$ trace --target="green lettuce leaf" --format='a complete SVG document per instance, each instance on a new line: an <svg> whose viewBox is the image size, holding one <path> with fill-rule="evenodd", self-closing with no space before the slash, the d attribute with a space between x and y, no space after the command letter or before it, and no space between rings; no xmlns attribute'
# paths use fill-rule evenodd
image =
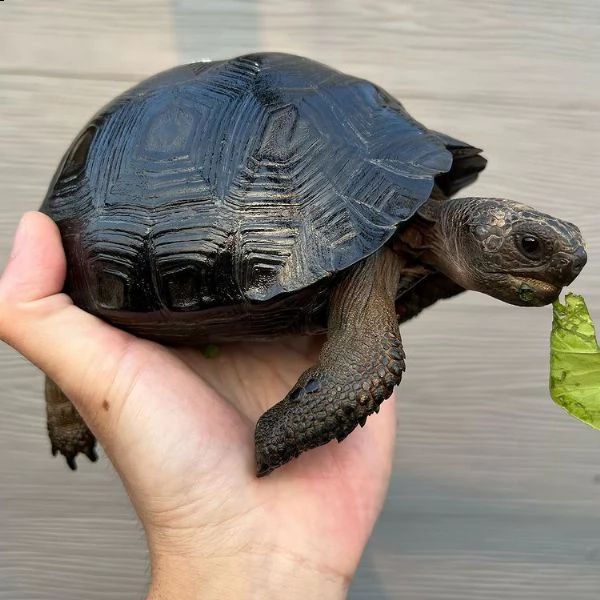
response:
<svg viewBox="0 0 600 600"><path fill-rule="evenodd" d="M558 299L553 305L553 322L551 336L550 375L550 391L552 399L574 417L595 428L600 430L600 348L597 341L594 325L582 296L574 294L566 294L564 306Z"/></svg>

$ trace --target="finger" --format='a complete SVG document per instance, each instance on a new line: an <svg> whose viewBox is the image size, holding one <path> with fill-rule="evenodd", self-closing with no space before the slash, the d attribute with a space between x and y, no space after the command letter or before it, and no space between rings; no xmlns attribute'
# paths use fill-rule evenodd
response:
<svg viewBox="0 0 600 600"><path fill-rule="evenodd" d="M0 282L0 297L6 302L18 303L32 301L56 294L61 291L64 281L66 269L66 263L60 240L60 234L57 228L48 217L38 212L27 212L22 218L17 229L10 258L7 266Z"/></svg>

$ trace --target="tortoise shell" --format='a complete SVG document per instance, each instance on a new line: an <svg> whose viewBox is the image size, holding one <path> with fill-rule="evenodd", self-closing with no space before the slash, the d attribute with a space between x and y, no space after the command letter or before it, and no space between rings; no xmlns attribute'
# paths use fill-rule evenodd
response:
<svg viewBox="0 0 600 600"><path fill-rule="evenodd" d="M234 324L239 335L264 336L268 332L307 331L313 322L323 325L323 314L328 290L335 275L379 249L427 201L435 183L448 195L471 182L486 163L477 149L424 127L410 116L398 101L373 84L305 58L275 52L177 67L150 78L116 98L96 114L71 145L57 171L41 209L60 226L68 262L67 291L80 307L146 337L188 342L198 337L221 339Z"/></svg>

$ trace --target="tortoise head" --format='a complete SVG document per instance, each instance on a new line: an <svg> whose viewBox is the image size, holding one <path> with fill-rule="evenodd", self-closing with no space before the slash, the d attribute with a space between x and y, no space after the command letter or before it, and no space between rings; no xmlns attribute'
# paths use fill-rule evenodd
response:
<svg viewBox="0 0 600 600"><path fill-rule="evenodd" d="M434 264L443 272L465 288L482 292L511 304L523 306L540 306L553 302L559 295L563 287L571 283L583 269L587 258L581 233L575 225L540 212L528 206L504 199L465 198L448 200L440 204L435 225L432 229L431 252Z"/></svg>

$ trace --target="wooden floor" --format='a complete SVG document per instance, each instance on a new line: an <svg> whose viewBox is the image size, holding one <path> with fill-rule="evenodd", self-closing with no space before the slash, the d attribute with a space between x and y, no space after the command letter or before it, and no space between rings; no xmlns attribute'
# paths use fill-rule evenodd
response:
<svg viewBox="0 0 600 600"><path fill-rule="evenodd" d="M219 0L64 0L57 2L9 0L0 4L0 252L4 263L19 214L38 206L61 153L85 120L113 95L147 75L177 63L208 57L219 58L263 48L301 53L375 81L399 97L419 120L484 148L490 163L483 179L468 193L506 196L527 202L579 223L589 244L590 261L577 285L600 323L600 6L596 0L501 0L497 2L426 0ZM352 590L351 598L422 600L597 600L600 596L600 434L573 421L552 404L547 392L550 309L514 309L473 293L435 308L404 330L409 370L399 392L399 426L396 467L389 500ZM40 374L12 351L0 349L0 600L131 600L143 598L147 573L143 536L116 475L106 461L73 474L50 456L44 429Z"/></svg>

